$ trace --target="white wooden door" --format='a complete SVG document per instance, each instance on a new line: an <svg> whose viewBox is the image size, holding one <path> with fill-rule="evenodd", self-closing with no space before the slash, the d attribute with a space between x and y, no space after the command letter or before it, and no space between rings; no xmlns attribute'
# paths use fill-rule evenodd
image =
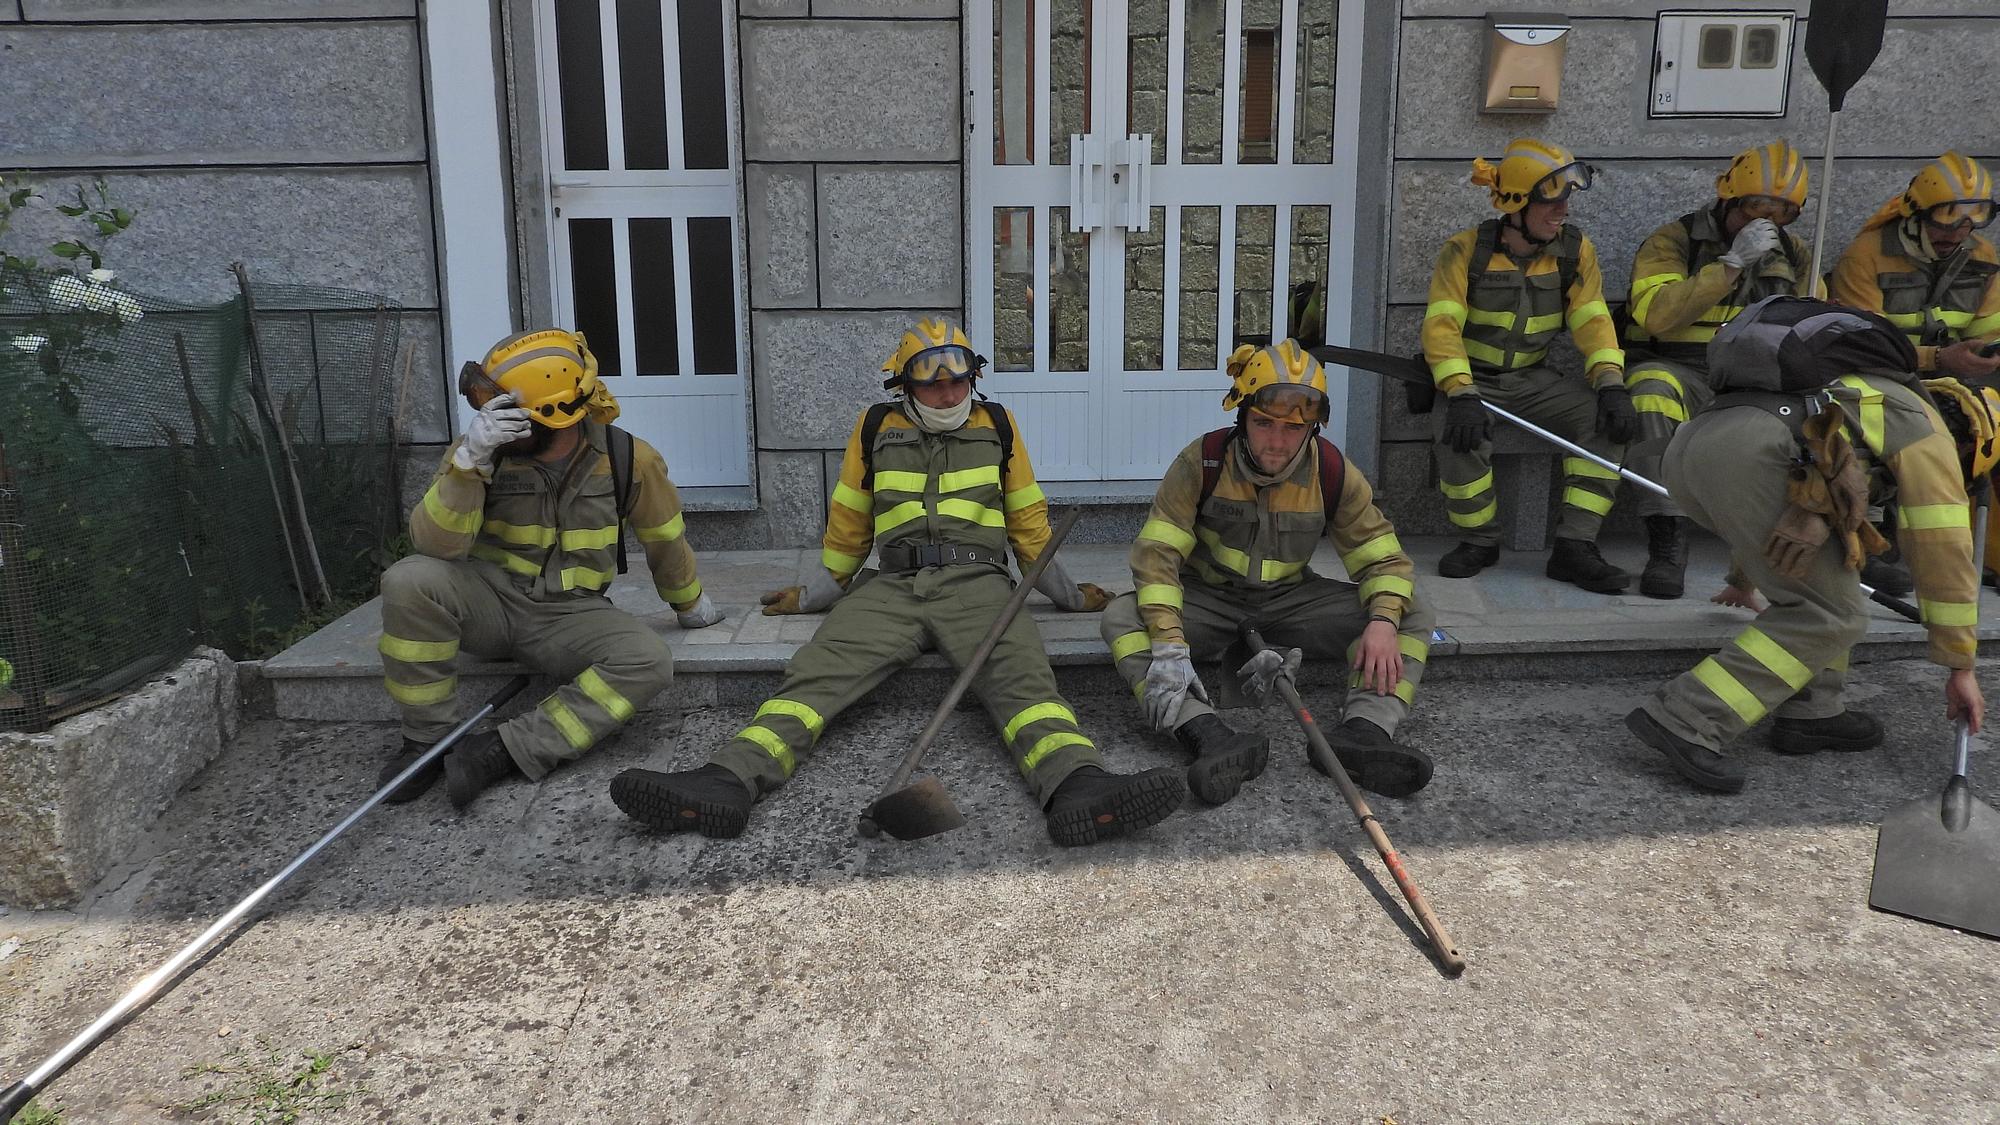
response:
<svg viewBox="0 0 2000 1125"><path fill-rule="evenodd" d="M735 51L723 0L539 0L537 29L549 179L552 282L558 323L584 332L622 411L619 423L659 447L680 487L750 483L745 385L747 367L735 171L738 162L731 100Z"/></svg>
<svg viewBox="0 0 2000 1125"><path fill-rule="evenodd" d="M1052 480L1154 480L1188 439L1224 423L1222 365L1235 342L1285 335L1290 287L1308 281L1324 284L1327 339L1347 337L1361 0L968 0L968 329L994 361L986 388L1018 413L1042 478ZM1345 437L1345 386L1336 370L1329 437Z"/></svg>

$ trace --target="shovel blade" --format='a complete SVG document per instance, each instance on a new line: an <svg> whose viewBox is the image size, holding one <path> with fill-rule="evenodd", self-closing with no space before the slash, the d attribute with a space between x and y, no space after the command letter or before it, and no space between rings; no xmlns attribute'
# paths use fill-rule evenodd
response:
<svg viewBox="0 0 2000 1125"><path fill-rule="evenodd" d="M914 779L903 788L878 798L863 814L864 819L872 822L883 832L899 840L914 840L950 831L964 825L966 821L941 783L927 774Z"/></svg>
<svg viewBox="0 0 2000 1125"><path fill-rule="evenodd" d="M1260 702L1245 692L1236 676L1236 670L1255 655L1255 651L1240 637L1223 652L1216 678L1213 706L1219 709L1255 708Z"/></svg>
<svg viewBox="0 0 2000 1125"><path fill-rule="evenodd" d="M2000 937L2000 811L1966 794L1971 812L1959 829L1947 827L1940 797L1929 797L1913 801L1893 811L1880 828L1869 901L1871 907L1983 935Z"/></svg>

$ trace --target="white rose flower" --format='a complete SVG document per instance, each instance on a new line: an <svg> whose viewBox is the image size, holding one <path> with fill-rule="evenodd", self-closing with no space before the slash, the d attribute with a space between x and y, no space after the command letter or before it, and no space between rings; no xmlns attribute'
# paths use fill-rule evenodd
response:
<svg viewBox="0 0 2000 1125"><path fill-rule="evenodd" d="M38 334L15 335L11 341L13 347L21 351L32 354L37 353L47 345L48 341L45 336Z"/></svg>
<svg viewBox="0 0 2000 1125"><path fill-rule="evenodd" d="M122 322L129 323L142 319L144 315L143 309L135 299L123 293L119 293L115 295L115 311Z"/></svg>
<svg viewBox="0 0 2000 1125"><path fill-rule="evenodd" d="M86 292L85 283L72 275L62 274L51 280L48 290L49 299L59 306L65 308L74 308L81 304Z"/></svg>
<svg viewBox="0 0 2000 1125"><path fill-rule="evenodd" d="M88 279L92 282L101 285L109 285L115 281L117 276L116 272L110 269L101 267L90 270L87 275Z"/></svg>

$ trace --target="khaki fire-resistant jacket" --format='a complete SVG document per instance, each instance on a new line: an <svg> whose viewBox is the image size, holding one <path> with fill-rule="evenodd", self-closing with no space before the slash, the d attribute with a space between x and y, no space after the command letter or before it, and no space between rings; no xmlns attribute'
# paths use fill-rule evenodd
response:
<svg viewBox="0 0 2000 1125"><path fill-rule="evenodd" d="M1936 371L1938 347L1970 340L1985 343L2000 338L2000 258L1991 242L1974 233L1956 253L1944 259L1927 262L1897 222L1874 230L1866 230L1845 250L1832 276L1831 295L1839 303L1880 313L1903 330L1917 347L1920 371ZM1934 292L1948 278L1942 292Z"/></svg>
<svg viewBox="0 0 2000 1125"><path fill-rule="evenodd" d="M1006 408L976 401L962 427L942 434L927 434L899 410L889 410L874 441L872 487L868 482L861 448L862 422L859 418L849 439L829 508L822 555L823 566L843 585L862 567L874 546L954 545L983 548L1002 558L1009 544L1024 569L1037 558L1051 537L1045 496L1037 483L1020 429L1013 425L1012 451L1003 472L1001 442L989 411Z"/></svg>
<svg viewBox="0 0 2000 1125"><path fill-rule="evenodd" d="M1181 612L1186 582L1253 593L1299 582L1321 535L1331 539L1369 612L1399 623L1414 593L1414 563L1403 550L1391 524L1372 501L1372 488L1359 468L1348 462L1334 519L1329 523L1321 491L1317 441L1285 480L1260 488L1244 476L1241 441L1231 439L1213 492L1197 511L1202 481L1202 443L1199 438L1183 449L1168 469L1129 557L1140 614L1152 641L1184 642Z"/></svg>
<svg viewBox="0 0 2000 1125"><path fill-rule="evenodd" d="M1433 272L1422 333L1423 350L1439 391L1454 396L1473 386L1473 371L1516 370L1543 364L1552 339L1566 326L1582 355L1590 386L1622 385L1625 360L1603 295L1601 271L1593 245L1586 235L1580 238L1574 278L1567 293L1559 292L1560 270L1553 241L1523 267L1496 246L1476 292L1469 292L1471 259L1479 240L1478 227L1455 233L1441 249Z"/></svg>
<svg viewBox="0 0 2000 1125"><path fill-rule="evenodd" d="M1751 270L1743 271L1733 283L1727 276L1728 267L1719 261L1731 245L1712 209L1695 212L1664 225L1652 233L1635 256L1630 289L1630 328L1625 341L1633 348L1706 372L1706 346L1719 328L1756 301L1773 295L1797 292L1798 280L1809 268L1810 251L1801 238L1781 230L1781 251L1769 254Z"/></svg>
<svg viewBox="0 0 2000 1125"><path fill-rule="evenodd" d="M501 458L489 476L457 468L448 450L426 493L409 515L412 543L420 553L450 561L469 557L502 568L529 597L544 601L597 594L609 586L615 574L618 533L617 501L605 427L585 420L582 443L554 490L545 472L526 457ZM679 498L662 457L650 444L634 436L632 494L628 522L644 548L659 596L678 610L691 607L701 594L694 555L686 540Z"/></svg>
<svg viewBox="0 0 2000 1125"><path fill-rule="evenodd" d="M1971 668L1975 657L1979 578L1974 566L1969 502L1955 443L1939 414L1907 387L1885 376L1845 375L1831 389L1848 416L1844 428L1859 460L1893 479L1898 510L1896 541L1912 572L1918 606L1928 632L1930 660L1951 669Z"/></svg>

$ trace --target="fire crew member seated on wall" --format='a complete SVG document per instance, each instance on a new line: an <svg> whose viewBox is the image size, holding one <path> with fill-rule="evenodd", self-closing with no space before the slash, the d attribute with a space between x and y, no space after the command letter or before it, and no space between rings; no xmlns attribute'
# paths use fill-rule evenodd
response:
<svg viewBox="0 0 2000 1125"><path fill-rule="evenodd" d="M865 411L851 436L829 507L822 562L808 583L765 595L767 615L831 611L811 641L796 653L779 692L760 707L752 721L699 769L670 773L633 768L613 780L612 799L626 814L657 828L733 838L744 829L753 803L788 781L834 717L928 648L963 666L1013 591L1005 555L1010 544L1024 570L1050 541L1047 505L1009 411L971 394L982 364L960 329L928 318L909 331L883 366L900 398ZM1061 696L1034 621L1023 612L1007 629L972 684L1045 812L1050 836L1061 845L1081 845L1131 832L1166 818L1185 798L1185 784L1178 772L1161 768L1134 775L1113 775ZM1074 584L1053 558L1037 587L1063 610L1101 610L1110 595L1095 586ZM858 575L872 545L879 550L881 570Z"/></svg>
<svg viewBox="0 0 2000 1125"><path fill-rule="evenodd" d="M661 455L649 444L607 425L619 414L582 335L554 329L511 335L461 372L460 389L479 413L452 446L409 521L416 554L396 562L382 576L383 656L387 690L403 710L404 745L381 770L384 785L456 725L456 663L461 650L490 658L511 657L565 683L535 707L492 730L469 734L441 758L450 800L461 809L493 783L517 773L536 780L614 732L671 680L671 654L657 632L612 604L604 594L621 562L623 525L629 522L645 551L656 589L687 629L717 624L724 617L702 590L675 489ZM441 768L433 764L386 799L408 802L429 788Z"/></svg>
<svg viewBox="0 0 2000 1125"><path fill-rule="evenodd" d="M1525 138L1511 141L1499 166L1475 159L1471 183L1486 187L1502 216L1451 236L1438 254L1421 339L1437 388L1448 397L1437 453L1441 489L1462 541L1438 563L1442 577L1469 578L1498 561L1500 530L1492 467L1491 424L1482 397L1617 463L1636 430L1636 416L1624 382L1624 360L1603 295L1597 255L1588 237L1565 223L1570 193L1589 189L1594 171L1560 147ZM1611 509L1618 475L1583 458L1565 457L1563 505L1546 574L1596 593L1621 593L1630 576L1604 560L1595 543L1603 518ZM1546 366L1549 344L1565 326L1583 354L1587 383Z"/></svg>
<svg viewBox="0 0 2000 1125"><path fill-rule="evenodd" d="M1978 586L1973 566L1967 483L1990 471L2000 454L1994 413L2000 394L1946 380L1927 380L1921 393L1909 383L1916 356L1890 325L1839 313L1819 319L1828 335L1847 332L1838 368L1854 371L1815 392L1721 393L1716 404L1679 427L1664 456L1665 484L1691 517L1727 541L1739 572L1768 596L1771 605L1732 644L1667 684L1625 719L1629 728L1699 788L1735 793L1746 783L1743 765L1722 749L1767 714L1775 713L1769 737L1774 749L1793 754L1874 749L1884 738L1879 722L1842 702L1850 651L1867 629L1866 605L1856 573L1866 543L1882 546L1865 518L1871 483L1880 496L1883 476L1894 478L1899 532L1929 636L1929 659L1949 670L1944 687L1947 715L1980 726L1984 703L1974 673ZM1794 379L1791 341L1772 361L1769 348L1747 361L1780 369L1795 387L1818 379ZM1728 383L1727 333L1712 352L1719 387ZM1834 403L1815 416L1806 405L1809 396ZM1784 418L1807 419L1796 433Z"/></svg>
<svg viewBox="0 0 2000 1125"><path fill-rule="evenodd" d="M1661 455L1675 428L1714 398L1707 377L1706 345L1719 327L1747 307L1772 294L1797 293L1811 268L1809 246L1784 229L1798 218L1809 191L1806 164L1784 140L1739 153L1717 181L1714 205L1681 217L1655 230L1637 252L1631 276L1626 384L1638 417L1638 433L1630 452L1630 467L1641 476L1658 481ZM1687 521L1670 499L1642 490L1636 501L1647 528L1649 551L1639 590L1648 597L1679 598L1684 590Z"/></svg>
<svg viewBox="0 0 2000 1125"><path fill-rule="evenodd" d="M1430 756L1391 741L1409 710L1427 656L1431 616L1414 598L1414 565L1376 505L1367 479L1316 433L1329 416L1325 370L1319 361L1289 339L1271 347L1240 346L1226 364L1232 383L1222 405L1237 412L1236 424L1190 443L1169 467L1129 557L1137 593L1116 597L1102 617L1103 636L1148 721L1197 755L1187 774L1189 788L1209 803L1225 803L1267 766L1268 739L1228 727L1209 706L1192 660L1219 656L1251 622L1268 643L1319 659L1344 660L1351 669L1343 722L1326 732L1338 758L1358 784L1385 795L1404 797L1424 787L1434 768ZM1306 565L1322 536L1332 538L1352 582L1315 575ZM1278 652L1265 651L1238 670L1258 694L1270 689L1281 661Z"/></svg>

